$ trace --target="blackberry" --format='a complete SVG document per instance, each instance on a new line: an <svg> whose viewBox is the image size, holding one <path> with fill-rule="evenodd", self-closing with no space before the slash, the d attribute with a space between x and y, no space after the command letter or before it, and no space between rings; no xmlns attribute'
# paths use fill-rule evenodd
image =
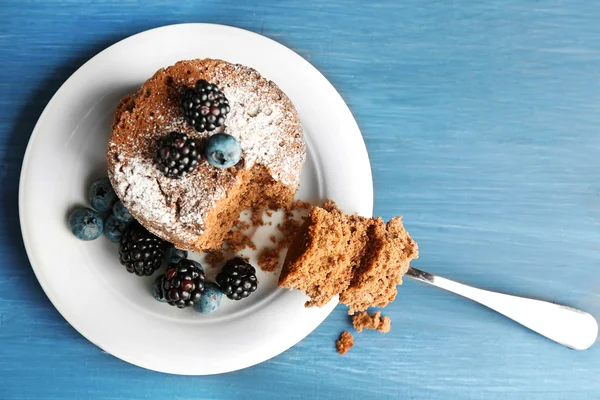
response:
<svg viewBox="0 0 600 400"><path fill-rule="evenodd" d="M164 297L168 304L180 308L184 308L199 303L202 295L205 289L205 275L203 271L196 267L192 261L187 259L182 259L177 263L172 263L164 274L163 283L163 289Z"/></svg>
<svg viewBox="0 0 600 400"><path fill-rule="evenodd" d="M240 258L236 257L228 261L223 267L221 271L216 277L216 281L223 293L230 299L235 300L239 300L248 296L257 289L257 278L255 274L256 271L254 267Z"/></svg>
<svg viewBox="0 0 600 400"><path fill-rule="evenodd" d="M201 152L198 151L198 145L196 141L190 138L185 134L177 132L172 132L160 140L157 151L156 158L156 162L159 169L166 176L172 178L181 178L187 173L192 172L197 166L201 158Z"/></svg>
<svg viewBox="0 0 600 400"><path fill-rule="evenodd" d="M128 272L133 273L139 276L150 276L161 266L164 250L167 243L149 232L138 223L134 222L121 238L119 248L120 260L121 264L125 266Z"/></svg>
<svg viewBox="0 0 600 400"><path fill-rule="evenodd" d="M164 295L163 287L164 275L161 275L157 277L153 283L152 288L152 292L153 296L157 301L162 302L166 302Z"/></svg>
<svg viewBox="0 0 600 400"><path fill-rule="evenodd" d="M180 100L180 105L184 119L199 132L212 131L224 124L225 118L230 110L229 102L223 93L219 90L217 86L204 80L198 80L194 88L186 88Z"/></svg>

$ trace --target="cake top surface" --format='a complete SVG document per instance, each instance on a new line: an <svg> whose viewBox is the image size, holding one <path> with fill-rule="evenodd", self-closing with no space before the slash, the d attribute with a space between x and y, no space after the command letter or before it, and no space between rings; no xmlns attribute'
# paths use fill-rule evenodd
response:
<svg viewBox="0 0 600 400"><path fill-rule="evenodd" d="M291 187L297 186L306 151L300 122L291 101L276 85L251 68L219 60L203 59L178 62L172 66L158 71L134 94L123 99L117 108L107 152L109 176L118 195L129 210L147 229L172 242L191 242L204 232L207 212L226 196L229 189L238 183L243 170L251 171L257 166L264 167L274 180ZM181 132L201 141L214 133L224 132L237 138L242 148L242 158L236 166L226 169L214 168L203 157L196 170L180 179L173 179L165 176L154 166L158 140L173 131ZM192 87L201 78L218 86L229 101L230 109L223 126L211 132L198 132L185 121L179 107L180 97L185 87Z"/></svg>

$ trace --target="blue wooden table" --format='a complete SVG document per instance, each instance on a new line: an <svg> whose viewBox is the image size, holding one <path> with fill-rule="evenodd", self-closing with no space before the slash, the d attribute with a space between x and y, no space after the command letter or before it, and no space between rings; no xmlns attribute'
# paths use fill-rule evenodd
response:
<svg viewBox="0 0 600 400"><path fill-rule="evenodd" d="M161 1L0 1L0 399L185 399L242 398L361 399L384 398L425 399L600 399L600 344L585 352L570 351L474 303L412 281L405 282L395 303L384 310L392 319L392 333L366 332L356 336L356 346L344 358L335 352L334 341L342 330L351 329L345 308L340 307L314 332L294 348L265 363L236 373L206 377L169 376L137 368L101 351L70 327L45 297L29 265L20 234L17 204L18 178L25 147L36 120L54 92L84 61L109 45L132 34L161 25L183 22L214 22L246 28L284 43L312 62L340 91L361 127L372 162L375 187L375 213L387 218L400 213L422 252L417 267L481 287L569 304L600 316L600 25L600 8L591 1L519 1L341 0Z"/></svg>

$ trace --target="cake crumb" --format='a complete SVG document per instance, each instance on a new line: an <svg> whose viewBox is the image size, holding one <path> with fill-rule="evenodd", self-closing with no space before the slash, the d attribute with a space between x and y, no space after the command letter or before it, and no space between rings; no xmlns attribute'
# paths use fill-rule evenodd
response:
<svg viewBox="0 0 600 400"><path fill-rule="evenodd" d="M295 200L292 204L291 209L294 210L306 210L310 209L311 205L310 203L299 200Z"/></svg>
<svg viewBox="0 0 600 400"><path fill-rule="evenodd" d="M282 250L287 249L290 244L293 237L300 227L302 223L302 214L306 214L306 210L310 208L310 204L302 201L296 200L287 209L279 210L264 207L251 209L246 214L242 213L245 218L250 217L250 224L240 221L236 223L234 231L230 232L226 241L233 252L237 252L245 247L248 247L254 250L258 250L258 265L264 272L274 272L280 267L280 254ZM277 246L273 248L268 245L261 248L257 248L250 238L256 232L259 227L266 225L273 226L273 221L263 221L263 215L269 217L273 217L277 211L283 211L283 215L281 223L274 224L281 233L281 238L276 234L269 235L269 241ZM238 231L245 231L242 234Z"/></svg>
<svg viewBox="0 0 600 400"><path fill-rule="evenodd" d="M253 250L256 250L256 246L250 238L240 231L232 231L228 233L228 234L225 240L227 244L231 249L235 253L239 252L247 247Z"/></svg>
<svg viewBox="0 0 600 400"><path fill-rule="evenodd" d="M386 333L390 332L391 328L391 320L388 316L384 316L381 320L378 329L379 332Z"/></svg>
<svg viewBox="0 0 600 400"><path fill-rule="evenodd" d="M345 331L341 333L340 337L336 342L336 348L338 353L342 355L346 354L354 345L354 341L353 337L350 332Z"/></svg>
<svg viewBox="0 0 600 400"><path fill-rule="evenodd" d="M225 257L222 251L210 251L206 252L205 262L209 264L217 264L221 262L225 259Z"/></svg>
<svg viewBox="0 0 600 400"><path fill-rule="evenodd" d="M244 231L250 228L250 225L247 223L243 221L239 220L237 220L234 225L237 228L241 231Z"/></svg>
<svg viewBox="0 0 600 400"><path fill-rule="evenodd" d="M382 312L378 311L373 314L369 314L367 311L357 313L352 316L352 321L353 325L357 332L361 333L363 329L373 330L377 330L383 333L388 333L391 329L391 320L388 316L381 317L381 313Z"/></svg>
<svg viewBox="0 0 600 400"><path fill-rule="evenodd" d="M251 221L251 225L252 227L256 227L263 226L264 225L263 216L262 217L263 211L263 207L258 207L252 210Z"/></svg>
<svg viewBox="0 0 600 400"><path fill-rule="evenodd" d="M280 257L279 254L279 250L276 248L264 248L261 252L258 260L258 264L264 272L272 272L276 271L279 266Z"/></svg>
<svg viewBox="0 0 600 400"><path fill-rule="evenodd" d="M283 235L283 238L280 243L283 247L288 247L296 233L300 227L301 223L293 218L292 216L288 218L286 212L286 216L282 224L278 224L278 228Z"/></svg>

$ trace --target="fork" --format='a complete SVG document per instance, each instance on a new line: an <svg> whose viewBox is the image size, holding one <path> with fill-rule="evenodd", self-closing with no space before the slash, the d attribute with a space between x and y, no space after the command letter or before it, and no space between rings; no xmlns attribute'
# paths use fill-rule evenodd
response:
<svg viewBox="0 0 600 400"><path fill-rule="evenodd" d="M575 350L586 350L594 344L598 335L598 323L592 315L577 309L566 306L544 301L510 295L481 289L463 284L414 268L410 267L406 275L417 280L446 290L455 293L479 303L493 310L558 343Z"/></svg>

